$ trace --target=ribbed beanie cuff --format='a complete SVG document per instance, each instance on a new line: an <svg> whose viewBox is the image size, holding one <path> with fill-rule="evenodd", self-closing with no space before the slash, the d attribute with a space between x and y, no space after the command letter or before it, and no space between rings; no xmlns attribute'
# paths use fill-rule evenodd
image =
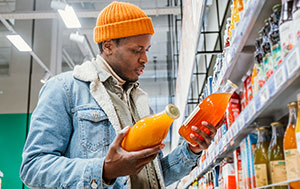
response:
<svg viewBox="0 0 300 189"><path fill-rule="evenodd" d="M146 15L141 9L134 5L129 3L118 2L114 2L109 5L99 14L96 27L94 29L94 40L97 44L106 40L121 38L139 35L146 34L154 34L154 31L152 23L151 18L146 16Z"/></svg>

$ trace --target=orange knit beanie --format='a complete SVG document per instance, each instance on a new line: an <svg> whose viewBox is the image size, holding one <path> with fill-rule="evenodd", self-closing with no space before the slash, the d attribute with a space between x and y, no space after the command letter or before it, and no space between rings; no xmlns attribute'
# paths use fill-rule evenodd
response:
<svg viewBox="0 0 300 189"><path fill-rule="evenodd" d="M152 23L151 18L146 15L140 8L134 5L129 3L121 2L114 1L101 11L97 19L96 27L94 29L94 40L97 44L106 40L134 36L144 34L154 34L154 31Z"/></svg>

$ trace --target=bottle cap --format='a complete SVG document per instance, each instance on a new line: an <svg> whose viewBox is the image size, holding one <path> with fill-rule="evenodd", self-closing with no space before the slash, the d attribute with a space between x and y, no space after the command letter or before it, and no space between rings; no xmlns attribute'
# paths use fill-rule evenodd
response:
<svg viewBox="0 0 300 189"><path fill-rule="evenodd" d="M282 123L280 122L273 122L272 121L271 126L282 126Z"/></svg>
<svg viewBox="0 0 300 189"><path fill-rule="evenodd" d="M278 4L274 5L272 9L273 9L273 12L275 12L277 8L280 8L281 6L281 4Z"/></svg>
<svg viewBox="0 0 300 189"><path fill-rule="evenodd" d="M235 88L237 91L238 87L238 86L231 81L229 80L227 80L228 84L229 84Z"/></svg>
<svg viewBox="0 0 300 189"><path fill-rule="evenodd" d="M290 102L288 105L288 107L297 107L297 102L295 100L294 102Z"/></svg>
<svg viewBox="0 0 300 189"><path fill-rule="evenodd" d="M258 130L268 130L269 126L261 126L256 129Z"/></svg>
<svg viewBox="0 0 300 189"><path fill-rule="evenodd" d="M166 112L171 118L176 119L180 116L180 114L179 110L176 106L172 104L168 104L165 109Z"/></svg>

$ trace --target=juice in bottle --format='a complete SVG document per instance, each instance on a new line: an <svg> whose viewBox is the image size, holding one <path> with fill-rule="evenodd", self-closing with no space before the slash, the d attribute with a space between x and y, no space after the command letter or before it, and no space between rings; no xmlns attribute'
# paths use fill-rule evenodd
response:
<svg viewBox="0 0 300 189"><path fill-rule="evenodd" d="M295 38L293 30L294 27L293 22L292 10L293 4L293 0L282 0L282 8L280 22L279 31L280 29L280 38L282 54L282 57L284 57L291 51L295 44Z"/></svg>
<svg viewBox="0 0 300 189"><path fill-rule="evenodd" d="M268 152L268 148L270 140L268 126L264 126L257 129L258 131L258 140L254 153L254 165L255 175L256 187L260 187L268 185L270 182L270 176L268 171L269 169Z"/></svg>
<svg viewBox="0 0 300 189"><path fill-rule="evenodd" d="M272 131L272 136L268 150L269 167L270 179L271 183L269 184L274 184L280 182L286 181L287 179L285 163L283 146L284 130L283 125L279 122L273 122L271 123ZM287 184L282 186L277 186L272 188L279 189L286 189L288 188Z"/></svg>
<svg viewBox="0 0 300 189"><path fill-rule="evenodd" d="M298 105L298 113L297 117L296 130L296 139L297 143L298 159L298 165L300 165L300 94L297 95Z"/></svg>
<svg viewBox="0 0 300 189"><path fill-rule="evenodd" d="M208 96L198 105L196 107L186 120L185 120L183 124L180 128L179 130L179 134L191 144L194 145L198 145L195 141L190 138L190 134L192 133L199 138L203 140L203 138L196 133L191 130L191 126L196 126L209 135L210 131L206 127L202 126L202 121L205 121L215 126L221 121L224 117L229 100L230 99L233 92L237 89L236 85L229 81L227 81L227 82L223 89L221 91L223 92L218 93L214 93Z"/></svg>
<svg viewBox="0 0 300 189"><path fill-rule="evenodd" d="M179 117L179 109L174 105L170 104L166 106L164 111L160 112L148 117L142 119L138 121L135 125L131 127L128 133L123 140L122 145L123 148L128 151L136 151L157 145L161 143L167 135L169 128L174 120Z"/></svg>
<svg viewBox="0 0 300 189"><path fill-rule="evenodd" d="M300 178L300 169L298 163L298 156L296 140L296 136L295 132L297 111L297 102L292 102L288 104L289 110L289 120L287 128L285 132L284 141L285 163L286 161L287 179L289 180L296 179ZM296 182L293 182L289 184L291 189L293 189L300 188L300 181Z"/></svg>

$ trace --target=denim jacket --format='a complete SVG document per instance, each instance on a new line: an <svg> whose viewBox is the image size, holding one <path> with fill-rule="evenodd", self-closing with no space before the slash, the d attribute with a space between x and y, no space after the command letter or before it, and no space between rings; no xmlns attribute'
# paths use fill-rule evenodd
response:
<svg viewBox="0 0 300 189"><path fill-rule="evenodd" d="M94 64L97 59L75 67L74 72L67 72L56 76L49 80L43 87L40 92L38 104L32 115L30 128L23 152L23 159L20 172L20 176L23 182L30 188L130 188L129 176L118 177L112 185L107 185L102 182L102 171L104 159L112 142L121 129L117 116L110 98L98 76L103 70L96 71ZM163 158L162 152L154 161L155 168L161 188L178 180L189 173L196 164L198 156L193 153L185 142ZM140 117L146 116L150 114L147 94L138 87L135 87L131 93L133 99Z"/></svg>

